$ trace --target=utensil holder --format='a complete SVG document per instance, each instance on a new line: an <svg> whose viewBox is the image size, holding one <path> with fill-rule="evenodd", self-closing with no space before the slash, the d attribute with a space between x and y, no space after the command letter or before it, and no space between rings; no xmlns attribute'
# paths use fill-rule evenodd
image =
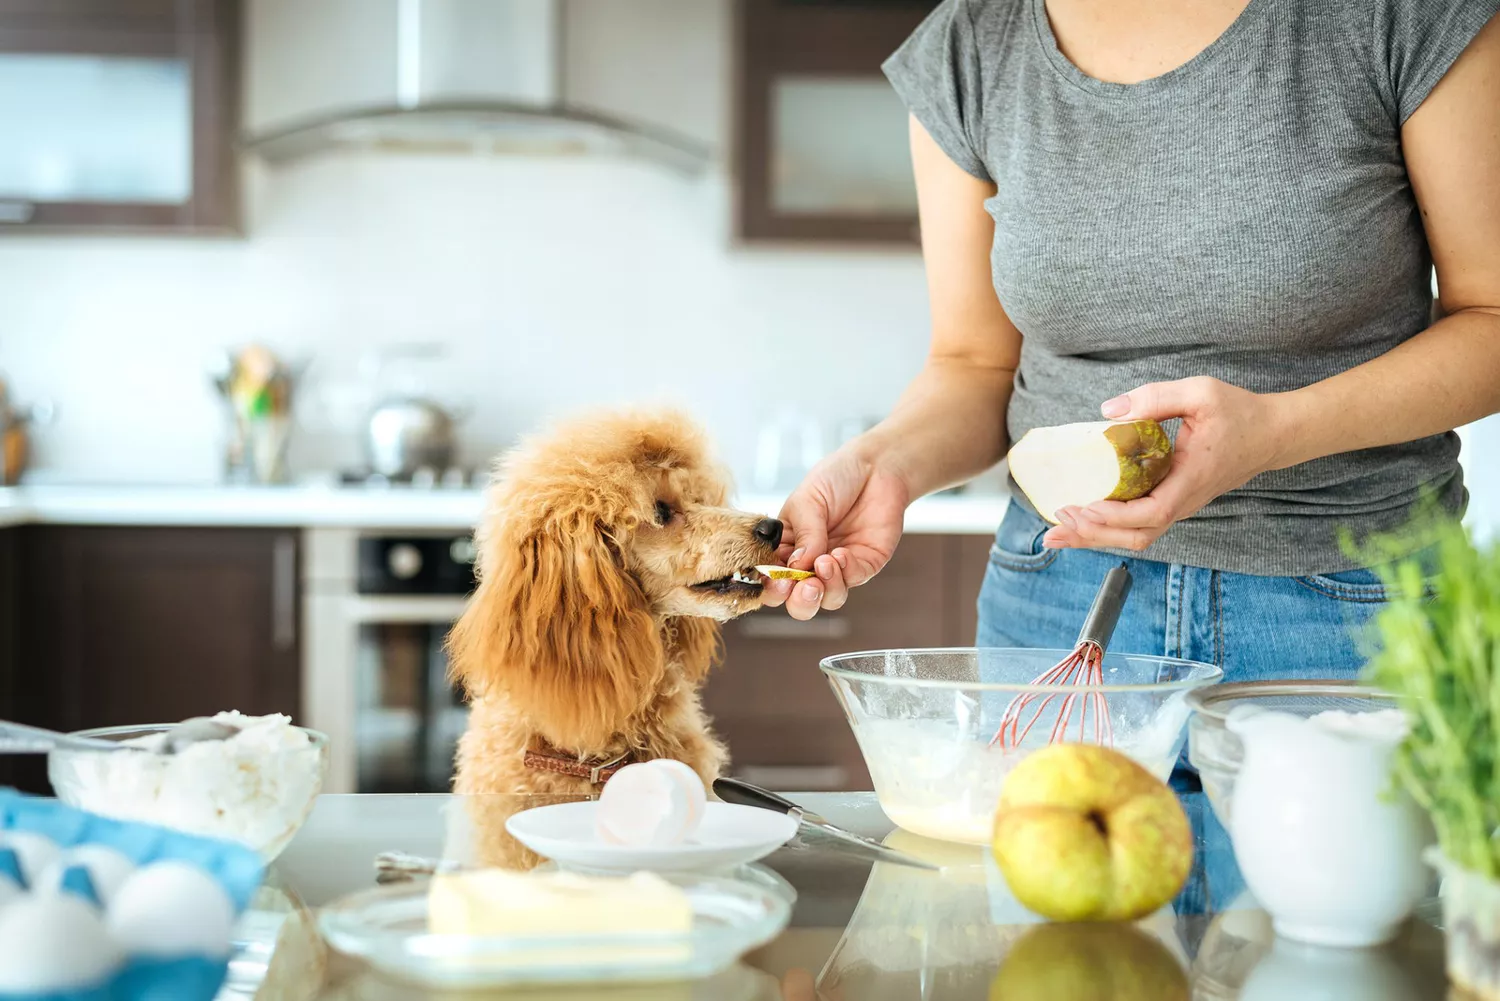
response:
<svg viewBox="0 0 1500 1001"><path fill-rule="evenodd" d="M274 417L245 421L231 417L230 437L224 453L224 474L227 482L242 485L270 485L286 483L289 478L287 455L290 439L291 423L288 418Z"/></svg>

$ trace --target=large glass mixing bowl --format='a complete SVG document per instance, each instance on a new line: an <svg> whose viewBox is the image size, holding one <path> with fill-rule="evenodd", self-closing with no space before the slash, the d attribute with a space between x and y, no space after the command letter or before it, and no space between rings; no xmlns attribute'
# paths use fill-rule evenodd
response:
<svg viewBox="0 0 1500 1001"><path fill-rule="evenodd" d="M1102 695L1113 731L1109 745L1134 759L1159 778L1166 781L1184 744L1188 691L1219 682L1223 671L1211 665L1166 657L1107 654L1103 661L1103 685L1034 685L1032 681L1071 654L1071 650L956 648L871 651L833 656L821 662L857 738L883 810L895 824L917 835L978 845L989 843L994 814L1007 771L1032 751L1048 744L1066 696ZM1022 726L1039 707L1042 715L1017 747L1006 749L991 743L1011 702L1027 695L1037 696L1022 713ZM1097 700L1074 698L1066 741L1095 743L1093 723L1082 716L1083 707Z"/></svg>

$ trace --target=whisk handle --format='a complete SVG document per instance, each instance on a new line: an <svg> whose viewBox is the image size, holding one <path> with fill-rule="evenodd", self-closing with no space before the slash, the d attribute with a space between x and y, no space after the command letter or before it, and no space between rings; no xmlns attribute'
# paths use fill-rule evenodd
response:
<svg viewBox="0 0 1500 1001"><path fill-rule="evenodd" d="M1106 649L1120 617L1125 601L1132 587L1132 578L1126 564L1122 563L1108 572L1091 606L1078 636L1077 645L1092 643L1098 646L1101 651Z"/></svg>

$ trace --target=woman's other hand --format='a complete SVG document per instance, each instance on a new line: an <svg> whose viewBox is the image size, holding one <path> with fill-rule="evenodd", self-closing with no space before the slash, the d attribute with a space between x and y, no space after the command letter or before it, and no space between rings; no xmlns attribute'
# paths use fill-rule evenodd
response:
<svg viewBox="0 0 1500 1001"><path fill-rule="evenodd" d="M1104 403L1101 410L1106 419L1119 420L1181 418L1182 424L1175 441L1173 463L1165 479L1147 496L1131 501L1101 501L1082 507L1069 507L1055 513L1061 524L1048 531L1043 544L1052 548L1110 548L1142 551L1158 539L1172 524L1193 515L1213 499L1248 482L1259 473L1280 466L1289 426L1282 394L1255 394L1210 377L1199 377L1171 382L1149 384Z"/></svg>
<svg viewBox="0 0 1500 1001"><path fill-rule="evenodd" d="M785 603L791 616L806 621L821 609L836 610L846 602L849 588L869 582L889 561L901 536L904 513L912 496L902 477L883 469L857 449L854 442L821 461L788 498L779 516L786 526L780 555L794 568L814 571L815 577L799 581L771 581L765 591L765 605L776 606Z"/></svg>

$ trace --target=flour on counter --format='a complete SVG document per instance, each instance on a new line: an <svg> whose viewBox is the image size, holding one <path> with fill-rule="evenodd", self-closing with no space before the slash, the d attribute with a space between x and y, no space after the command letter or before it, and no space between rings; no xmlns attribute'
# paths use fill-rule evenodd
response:
<svg viewBox="0 0 1500 1001"><path fill-rule="evenodd" d="M225 740L194 743L173 756L123 752L66 754L67 788L59 793L83 809L119 819L143 821L193 833L236 840L260 851L276 844L299 826L320 786L322 774L321 750L284 715L247 716L237 712L222 712L212 718L240 731ZM166 735L156 734L127 741L129 745L157 751Z"/></svg>

